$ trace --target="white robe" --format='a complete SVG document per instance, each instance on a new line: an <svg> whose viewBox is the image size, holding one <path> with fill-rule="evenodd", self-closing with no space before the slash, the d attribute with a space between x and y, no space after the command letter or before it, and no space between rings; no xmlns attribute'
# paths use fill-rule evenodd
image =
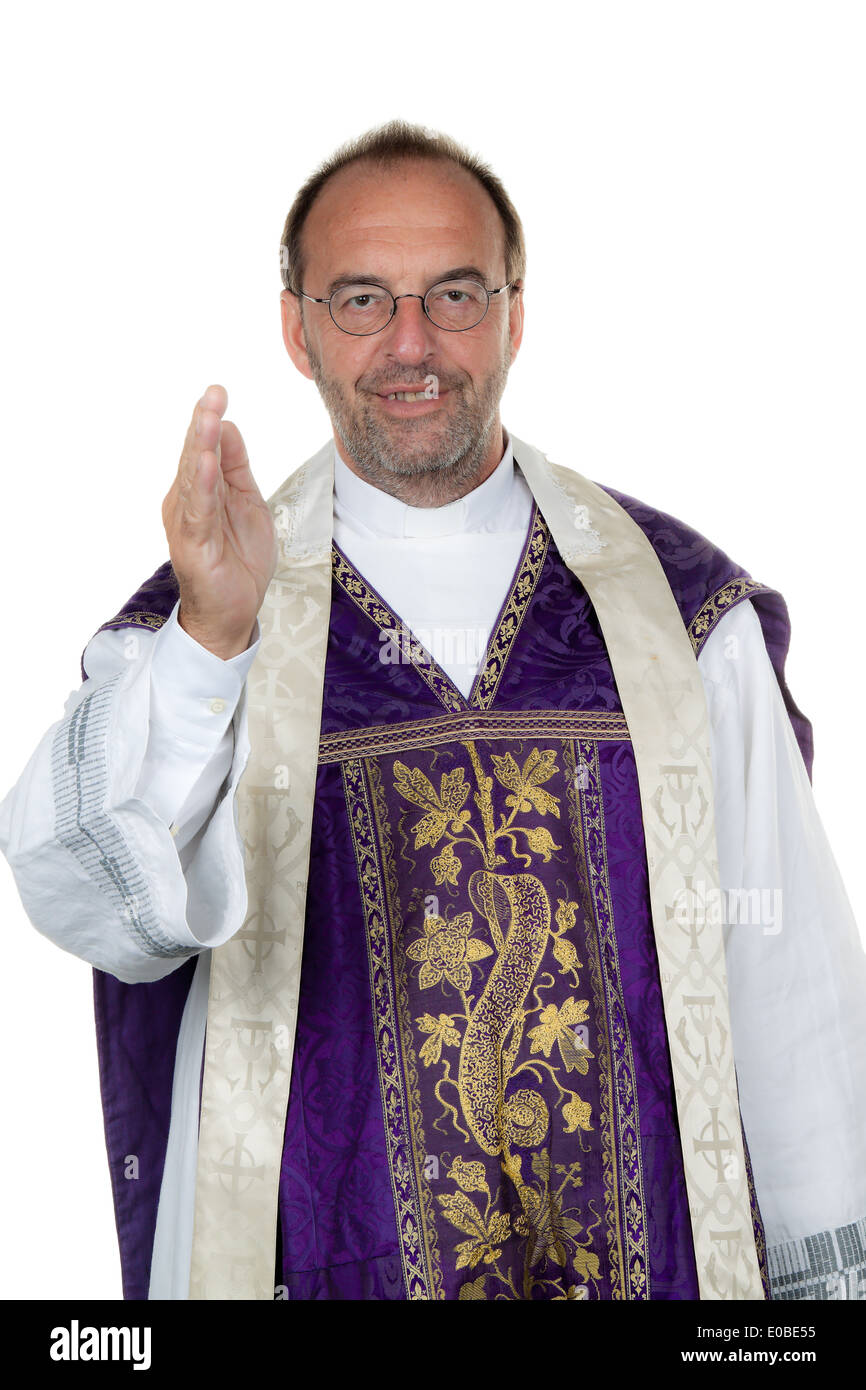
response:
<svg viewBox="0 0 866 1390"><path fill-rule="evenodd" d="M775 1282L786 1273L801 1276L792 1287L802 1297L857 1297L825 1274L843 1268L866 1287L866 961L754 609L746 600L721 618L697 658L710 710L720 875L724 896L737 889L764 890L762 922L725 927L731 1021L741 1107ZM199 1079L207 1010L209 951L231 938L245 916L247 890L233 794L248 758L244 683L259 644L225 663L197 643L177 625L177 606L160 630L107 630L93 637L84 655L87 682L66 701L64 721L96 686L104 687L104 809L124 838L132 865L145 874L161 932L201 951L178 1040L169 1138L154 1245L150 1298L187 1298L197 1149ZM524 545L533 500L507 443L501 463L485 482L464 498L438 509L411 508L357 478L336 454L334 538L368 581L421 639L466 695ZM60 721L47 731L18 782L0 805L0 840L32 924L66 950L130 983L162 978L186 959L154 956L128 932L111 902L55 837L50 752ZM455 629L467 639L448 646Z"/></svg>

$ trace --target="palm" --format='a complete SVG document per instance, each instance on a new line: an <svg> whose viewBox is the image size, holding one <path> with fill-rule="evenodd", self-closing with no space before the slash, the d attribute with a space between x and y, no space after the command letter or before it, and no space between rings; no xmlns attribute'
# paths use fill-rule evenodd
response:
<svg viewBox="0 0 866 1390"><path fill-rule="evenodd" d="M242 436L234 422L222 420L228 398L224 386L210 386L196 406L186 439L176 478L163 504L163 517L181 597L179 621L188 632L219 655L231 655L245 648L276 564L276 534L271 514L254 480Z"/></svg>
<svg viewBox="0 0 866 1390"><path fill-rule="evenodd" d="M237 426L232 421L223 421L219 451L220 476L216 479L221 528L212 539L212 594L228 605L257 612L265 595L273 570L275 532L271 514L253 478L245 446Z"/></svg>

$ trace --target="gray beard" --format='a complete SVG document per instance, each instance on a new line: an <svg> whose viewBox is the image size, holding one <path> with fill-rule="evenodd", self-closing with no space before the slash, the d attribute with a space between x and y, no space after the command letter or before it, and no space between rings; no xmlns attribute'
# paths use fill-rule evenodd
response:
<svg viewBox="0 0 866 1390"><path fill-rule="evenodd" d="M477 485L496 430L498 409L510 366L504 355L497 370L483 381L479 398L467 400L464 383L445 381L442 386L454 396L439 427L429 425L431 416L401 419L379 415L376 407L362 396L353 411L340 384L324 375L320 360L306 344L313 377L347 457L351 459L368 483L412 506L439 507L463 496ZM415 380L422 379L430 372L430 367L410 371L404 367L403 378L412 373ZM380 391L393 383L386 381L377 384Z"/></svg>

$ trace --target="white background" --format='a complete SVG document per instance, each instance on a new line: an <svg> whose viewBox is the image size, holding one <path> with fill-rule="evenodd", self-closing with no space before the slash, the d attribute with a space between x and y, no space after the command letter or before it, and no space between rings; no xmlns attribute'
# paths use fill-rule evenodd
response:
<svg viewBox="0 0 866 1390"><path fill-rule="evenodd" d="M2 276L3 492L0 578L6 603L0 796L7 791L74 686L85 641L168 556L160 515L194 403L209 382L223 382L265 497L331 434L316 388L292 368L280 338L278 246L284 219L299 184L340 142L396 115L447 132L483 156L504 181L523 220L528 244L525 339L502 403L504 425L554 458L686 520L788 600L793 625L788 684L816 728L815 794L860 924L866 923L862 836L862 556L864 432L866 17L861 3L725 2L493 5L380 8L150 1L147 6L31 4L5 20L0 67L3 168ZM89 967L48 943L26 921L6 861L0 862L3 935L2 1298L119 1298L120 1280L99 1100Z"/></svg>

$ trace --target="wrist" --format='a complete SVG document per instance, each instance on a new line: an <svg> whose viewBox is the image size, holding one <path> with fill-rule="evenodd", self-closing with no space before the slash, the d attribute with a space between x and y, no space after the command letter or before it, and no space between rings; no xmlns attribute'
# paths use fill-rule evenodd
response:
<svg viewBox="0 0 866 1390"><path fill-rule="evenodd" d="M247 626L233 629L217 628L190 618L181 607L178 611L177 622L184 632L200 645L221 659L227 661L248 649L255 627L255 620Z"/></svg>

